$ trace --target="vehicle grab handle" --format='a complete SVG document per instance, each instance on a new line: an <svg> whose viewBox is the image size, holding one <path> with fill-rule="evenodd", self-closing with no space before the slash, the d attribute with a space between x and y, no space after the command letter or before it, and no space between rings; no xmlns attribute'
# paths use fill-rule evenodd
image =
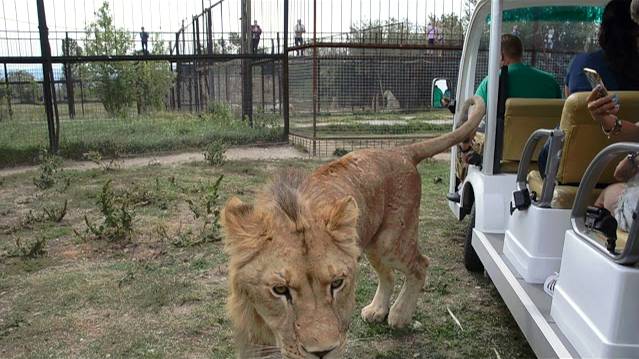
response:
<svg viewBox="0 0 639 359"><path fill-rule="evenodd" d="M583 177L579 188L577 194L571 216L572 225L574 230L582 240L584 240L611 260L620 265L634 265L639 263L639 241L637 238L639 234L639 222L636 218L639 213L639 203L636 205L633 217L635 219L631 226L627 243L624 249L619 254L615 251L610 251L589 235L590 230L586 224L587 211L590 204L588 202L595 187L601 175L611 161L615 160L619 154L631 152L639 152L639 144L623 142L610 145L601 151L590 164Z"/></svg>
<svg viewBox="0 0 639 359"><path fill-rule="evenodd" d="M517 191L513 194L516 204L510 208L522 209L526 209L530 204L527 182L527 176L530 169L530 163L536 147L539 142L543 139L550 138L550 148L548 154L548 159L546 169L546 176L540 197L536 204L547 209L551 204L556 181L556 177L560 161L564 135L563 131L559 129L538 129L532 133L525 145L518 168L516 183Z"/></svg>

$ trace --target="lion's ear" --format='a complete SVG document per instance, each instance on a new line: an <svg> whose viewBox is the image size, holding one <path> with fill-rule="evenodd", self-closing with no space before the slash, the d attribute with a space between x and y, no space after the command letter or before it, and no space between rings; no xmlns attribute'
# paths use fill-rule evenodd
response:
<svg viewBox="0 0 639 359"><path fill-rule="evenodd" d="M356 201L351 195L336 202L329 212L327 220L327 229L331 232L340 232L345 230L348 231L356 230L357 223L359 216L359 209Z"/></svg>
<svg viewBox="0 0 639 359"><path fill-rule="evenodd" d="M254 209L252 205L243 203L238 197L232 197L225 206L221 214L221 224L225 233L225 240L227 245L231 245L236 241L251 238L255 233L255 226L256 228Z"/></svg>

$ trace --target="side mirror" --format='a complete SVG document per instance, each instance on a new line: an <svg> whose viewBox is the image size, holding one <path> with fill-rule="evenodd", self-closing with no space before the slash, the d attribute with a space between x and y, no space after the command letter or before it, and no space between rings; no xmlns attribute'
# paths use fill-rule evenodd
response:
<svg viewBox="0 0 639 359"><path fill-rule="evenodd" d="M431 108L436 109L443 109L448 108L454 114L455 101L452 97L452 88L449 81L444 78L435 78L432 83L431 94Z"/></svg>

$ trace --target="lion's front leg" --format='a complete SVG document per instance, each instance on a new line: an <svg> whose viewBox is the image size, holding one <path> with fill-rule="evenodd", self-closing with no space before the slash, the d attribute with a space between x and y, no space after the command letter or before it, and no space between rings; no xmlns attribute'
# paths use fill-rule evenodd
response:
<svg viewBox="0 0 639 359"><path fill-rule="evenodd" d="M418 241L419 202L408 203L403 208L398 206L397 212L388 216L381 232L374 238L371 247L366 251L369 260L377 272L380 280L377 292L371 304L363 309L362 314L363 318L368 321L381 321L388 312L388 322L391 327L400 328L408 325L411 321L421 292L425 283L428 259L420 253ZM392 307L388 310L389 303L393 288L392 270L397 270L405 274L405 280L401 291Z"/></svg>
<svg viewBox="0 0 639 359"><path fill-rule="evenodd" d="M379 249L373 247L366 251L368 260L377 273L378 281L378 286L374 297L371 303L362 309L361 316L367 322L381 322L385 320L390 308L390 301L394 287L394 280L393 269L384 263L378 254Z"/></svg>

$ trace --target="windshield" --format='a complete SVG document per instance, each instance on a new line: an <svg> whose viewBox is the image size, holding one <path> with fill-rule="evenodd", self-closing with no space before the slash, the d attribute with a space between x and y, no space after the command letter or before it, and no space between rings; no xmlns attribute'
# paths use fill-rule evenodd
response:
<svg viewBox="0 0 639 359"><path fill-rule="evenodd" d="M535 7L514 9L505 11L503 15L503 31L520 37L525 47L524 62L554 75L559 84L563 85L567 69L575 54L597 50L598 46L597 42L599 25L603 14L603 8L595 6L552 6L550 7ZM476 70L476 87L487 74L490 19L489 15L486 20L480 48L479 59Z"/></svg>

